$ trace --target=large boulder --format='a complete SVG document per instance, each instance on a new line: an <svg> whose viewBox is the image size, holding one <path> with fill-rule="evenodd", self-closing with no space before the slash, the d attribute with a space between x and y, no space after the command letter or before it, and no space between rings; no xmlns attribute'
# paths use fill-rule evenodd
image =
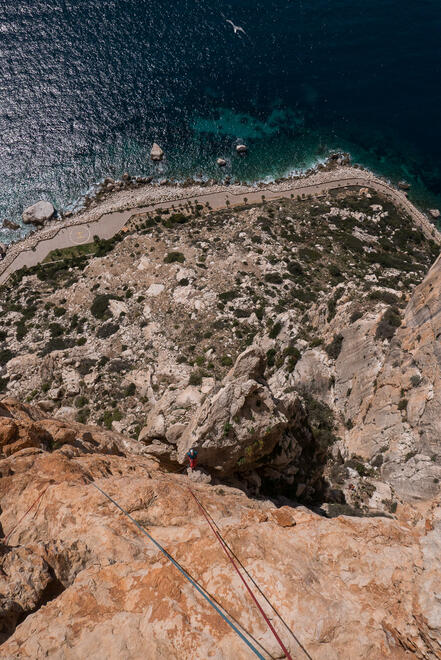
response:
<svg viewBox="0 0 441 660"><path fill-rule="evenodd" d="M20 228L20 225L8 219L4 219L2 224L2 228L5 229L16 230Z"/></svg>
<svg viewBox="0 0 441 660"><path fill-rule="evenodd" d="M44 225L44 223L50 220L55 214L55 210L53 206L50 202L44 201L40 201L27 208L23 212L22 217L24 224L34 224L40 226Z"/></svg>
<svg viewBox="0 0 441 660"><path fill-rule="evenodd" d="M161 161L163 159L164 153L160 146L156 143L153 143L153 145L150 154L151 160L155 162Z"/></svg>
<svg viewBox="0 0 441 660"><path fill-rule="evenodd" d="M151 411L139 436L139 440L148 446L148 452L156 456L165 464L169 461L183 463L190 447L197 448L201 464L221 475L253 470L263 459L277 471L284 471L287 466L292 464L301 452L301 448L291 431L303 417L303 410L299 397L294 394L286 395L283 399L275 397L264 377L265 363L264 353L259 348L251 347L238 356L235 364L219 385L199 388L184 382L166 392Z"/></svg>

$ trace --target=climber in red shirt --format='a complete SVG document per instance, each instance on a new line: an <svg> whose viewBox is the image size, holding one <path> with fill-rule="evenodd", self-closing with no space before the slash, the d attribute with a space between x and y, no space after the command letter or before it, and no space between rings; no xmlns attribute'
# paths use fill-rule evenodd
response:
<svg viewBox="0 0 441 660"><path fill-rule="evenodd" d="M192 448L187 452L186 456L188 457L190 465L190 469L192 470L196 467L198 451L197 450Z"/></svg>

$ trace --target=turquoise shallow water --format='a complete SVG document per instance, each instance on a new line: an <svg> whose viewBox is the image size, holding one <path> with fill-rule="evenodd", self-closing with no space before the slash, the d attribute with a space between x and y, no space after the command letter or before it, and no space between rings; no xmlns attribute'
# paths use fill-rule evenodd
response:
<svg viewBox="0 0 441 660"><path fill-rule="evenodd" d="M227 173L240 180L266 179L307 168L337 148L350 151L354 160L395 181L404 178L412 182L412 199L424 206L441 206L440 38L441 7L437 1L359 0L238 0L230 3L223 0L80 0L20 0L0 6L0 218L20 219L23 207L43 197L61 208L71 207L95 184L107 176L120 176L124 171L157 177L224 176L214 164L218 155L228 159ZM158 170L148 159L151 141L158 140L168 157ZM247 158L237 158L234 149L239 140L250 146ZM236 36L226 18L245 28L246 35ZM15 239L20 232L1 231L0 240Z"/></svg>

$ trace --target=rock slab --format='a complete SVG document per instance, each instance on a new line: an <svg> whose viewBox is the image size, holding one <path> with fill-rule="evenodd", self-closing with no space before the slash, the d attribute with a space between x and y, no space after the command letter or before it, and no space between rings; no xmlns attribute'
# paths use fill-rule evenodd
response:
<svg viewBox="0 0 441 660"><path fill-rule="evenodd" d="M42 200L27 208L23 212L22 217L24 224L34 224L40 226L44 225L44 223L50 220L54 216L55 210L53 206L50 202L44 201Z"/></svg>
<svg viewBox="0 0 441 660"><path fill-rule="evenodd" d="M161 161L163 159L164 153L160 146L156 143L153 143L152 150L151 148L150 156L152 161L157 162Z"/></svg>

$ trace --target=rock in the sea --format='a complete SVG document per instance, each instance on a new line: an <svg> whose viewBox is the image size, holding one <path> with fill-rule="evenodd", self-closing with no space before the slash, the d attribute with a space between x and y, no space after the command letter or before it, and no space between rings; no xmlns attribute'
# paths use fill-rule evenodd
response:
<svg viewBox="0 0 441 660"><path fill-rule="evenodd" d="M42 225L53 217L55 210L53 206L50 202L44 201L40 201L35 204L27 208L23 212L22 216L24 224L29 224Z"/></svg>
<svg viewBox="0 0 441 660"><path fill-rule="evenodd" d="M435 219L437 219L440 217L441 213L439 209L430 209L429 212L431 216Z"/></svg>
<svg viewBox="0 0 441 660"><path fill-rule="evenodd" d="M248 151L248 147L247 146L243 144L240 144L236 146L236 152L239 154L244 154Z"/></svg>
<svg viewBox="0 0 441 660"><path fill-rule="evenodd" d="M398 184L397 184L400 189L405 190L409 190L411 186L410 185L409 183L403 180L404 181L399 181Z"/></svg>
<svg viewBox="0 0 441 660"><path fill-rule="evenodd" d="M218 158L217 161L217 165L220 167L225 167L227 163L225 159L221 158Z"/></svg>
<svg viewBox="0 0 441 660"><path fill-rule="evenodd" d="M8 219L4 219L2 224L2 228L6 229L15 230L19 229L21 227L18 224L13 222Z"/></svg>
<svg viewBox="0 0 441 660"><path fill-rule="evenodd" d="M7 245L3 243L0 242L0 255L4 256L6 253L7 249Z"/></svg>
<svg viewBox="0 0 441 660"><path fill-rule="evenodd" d="M160 146L156 143L153 143L153 145L150 154L151 160L157 162L162 160L164 155L164 153Z"/></svg>

